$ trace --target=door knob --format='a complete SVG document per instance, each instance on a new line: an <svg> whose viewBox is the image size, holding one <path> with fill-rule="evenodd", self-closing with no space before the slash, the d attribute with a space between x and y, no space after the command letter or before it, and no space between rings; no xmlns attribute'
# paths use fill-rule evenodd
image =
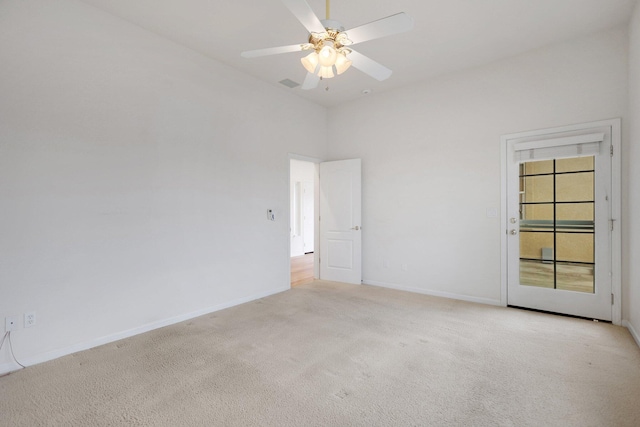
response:
<svg viewBox="0 0 640 427"><path fill-rule="evenodd" d="M517 234L517 230L515 229L511 229L510 232L511 235L515 235Z"/></svg>
<svg viewBox="0 0 640 427"><path fill-rule="evenodd" d="M360 227L358 226L356 226L350 229L355 230L357 231L360 230Z"/></svg>

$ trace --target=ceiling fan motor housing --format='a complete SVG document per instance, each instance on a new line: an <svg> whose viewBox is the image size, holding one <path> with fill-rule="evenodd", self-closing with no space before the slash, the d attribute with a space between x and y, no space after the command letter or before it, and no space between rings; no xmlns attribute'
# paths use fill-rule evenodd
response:
<svg viewBox="0 0 640 427"><path fill-rule="evenodd" d="M335 20L327 19L320 21L327 31L341 32L345 31L345 29L341 24L341 23Z"/></svg>

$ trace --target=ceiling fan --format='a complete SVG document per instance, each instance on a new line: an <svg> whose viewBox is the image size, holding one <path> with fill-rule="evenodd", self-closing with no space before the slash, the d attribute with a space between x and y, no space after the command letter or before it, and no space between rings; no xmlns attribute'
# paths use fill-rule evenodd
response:
<svg viewBox="0 0 640 427"><path fill-rule="evenodd" d="M309 55L304 57L300 60L308 72L301 89L307 90L317 88L320 79L327 79L343 73L351 66L380 81L391 77L392 71L379 63L353 50L350 46L367 41L403 32L409 31L413 26L413 21L404 11L354 28L348 31L337 21L330 19L330 0L326 0L326 20L319 20L305 0L281 0L285 5L310 33L307 43L248 51L242 52L241 57L251 58L284 53L303 51L310 51Z"/></svg>

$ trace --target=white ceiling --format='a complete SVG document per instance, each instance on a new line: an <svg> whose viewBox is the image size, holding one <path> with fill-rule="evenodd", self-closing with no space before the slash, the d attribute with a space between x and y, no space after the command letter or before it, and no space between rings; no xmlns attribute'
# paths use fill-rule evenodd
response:
<svg viewBox="0 0 640 427"><path fill-rule="evenodd" d="M92 5L251 75L324 106L331 106L362 97L364 88L376 93L412 84L437 75L483 64L557 42L583 36L626 23L636 0L332 0L331 5L331 18L339 21L347 29L400 12L407 12L414 20L414 29L410 32L359 44L356 50L392 69L394 73L387 81L379 82L353 68L342 75L324 81L314 90L289 89L277 82L288 78L301 84L306 74L299 60L305 53L291 53L247 60L239 56L242 51L307 42L308 35L305 29L279 0L82 0ZM321 20L325 14L325 0L306 0Z"/></svg>

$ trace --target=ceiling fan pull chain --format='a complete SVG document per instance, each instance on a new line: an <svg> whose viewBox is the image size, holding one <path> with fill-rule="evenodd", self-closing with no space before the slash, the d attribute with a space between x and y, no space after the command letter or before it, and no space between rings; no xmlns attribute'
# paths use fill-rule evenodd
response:
<svg viewBox="0 0 640 427"><path fill-rule="evenodd" d="M330 0L326 0L326 20L329 20L330 18Z"/></svg>

